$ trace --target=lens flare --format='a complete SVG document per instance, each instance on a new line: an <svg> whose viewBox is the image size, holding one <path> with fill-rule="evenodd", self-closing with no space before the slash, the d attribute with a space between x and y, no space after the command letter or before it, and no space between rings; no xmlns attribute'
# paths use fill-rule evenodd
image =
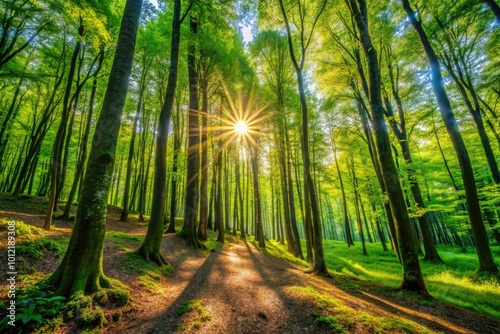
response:
<svg viewBox="0 0 500 334"><path fill-rule="evenodd" d="M241 120L239 120L234 126L234 131L240 135L245 135L248 133L249 129L248 125L245 121Z"/></svg>

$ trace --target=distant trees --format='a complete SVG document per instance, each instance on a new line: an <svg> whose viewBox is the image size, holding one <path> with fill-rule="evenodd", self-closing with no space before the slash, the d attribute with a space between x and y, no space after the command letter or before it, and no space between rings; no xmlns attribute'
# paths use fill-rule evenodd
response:
<svg viewBox="0 0 500 334"><path fill-rule="evenodd" d="M421 21L411 7L410 3L406 0L402 0L403 6L413 27L416 31L421 41L429 62L432 74L432 83L440 111L451 141L454 147L460 166L469 216L479 260L479 272L498 272L498 269L493 260L481 212L474 175L468 152L464 142L445 89L440 67L440 62L422 26Z"/></svg>
<svg viewBox="0 0 500 334"><path fill-rule="evenodd" d="M49 229L55 217L70 220L77 205L74 239L55 281L67 274L68 261L83 261L76 253L75 239L85 247L83 222L99 226L92 237L99 242L87 255L101 261L94 251L102 245L103 203L121 206L121 221L147 221L147 234L138 251L146 260L166 264L161 248L164 233L176 233L176 223L184 226L178 235L200 248L215 229L219 243L224 241L228 232L246 239L251 234L262 248L267 240L279 242L294 256L312 262L312 272L327 274L322 239L340 240L366 254L366 243L378 242L386 252L392 247L403 268L403 288L426 293L418 258L439 262L439 243L478 251L480 273L498 271L488 244L500 241L499 181L497 159L500 152L498 22L495 18L497 1L432 1L414 11L409 2L278 0L261 1L258 5L228 1L174 1L169 5L145 3L139 20L138 39L128 98L115 93L124 111L109 99L115 81L107 81L107 73L124 78L110 62L119 21L107 2L0 1L2 15L0 19L0 191L50 197L45 226ZM251 123L249 134L237 134L235 125L240 121ZM91 188L98 189L95 210L90 208ZM253 37L240 33L254 23ZM110 131L109 143L102 140L103 128ZM65 205L62 217L57 215L58 201ZM121 132L114 123L120 113ZM438 109L445 123L436 120ZM88 141L94 144L89 155Z"/></svg>

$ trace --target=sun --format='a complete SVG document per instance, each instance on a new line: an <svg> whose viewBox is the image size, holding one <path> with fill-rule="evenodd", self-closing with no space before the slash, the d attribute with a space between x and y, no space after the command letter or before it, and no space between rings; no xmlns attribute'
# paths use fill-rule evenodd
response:
<svg viewBox="0 0 500 334"><path fill-rule="evenodd" d="M248 125L245 121L241 120L238 120L234 125L234 131L238 134L243 136L244 135L248 134L249 130L249 126Z"/></svg>

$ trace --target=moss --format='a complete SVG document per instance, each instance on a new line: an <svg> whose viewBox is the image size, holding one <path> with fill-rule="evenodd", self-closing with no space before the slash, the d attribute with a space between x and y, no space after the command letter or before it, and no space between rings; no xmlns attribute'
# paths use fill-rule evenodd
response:
<svg viewBox="0 0 500 334"><path fill-rule="evenodd" d="M335 333L347 333L354 330L354 326L361 325L371 332L376 332L383 333L393 331L401 331L407 333L427 333L426 329L420 325L412 321L396 317L376 317L352 308L335 299L331 296L321 293L310 287L292 287L292 290L297 292L304 297L306 302L310 302L320 311L314 314L315 318L314 323L319 326L327 326ZM356 332L360 329L356 327Z"/></svg>
<svg viewBox="0 0 500 334"><path fill-rule="evenodd" d="M119 269L124 270L131 270L138 275L137 279L140 285L146 288L150 293L157 294L162 292L162 288L161 283L163 278L171 276L173 271L173 267L169 265L159 266L153 263L145 262L143 258L133 251L125 255L123 262L119 265Z"/></svg>
<svg viewBox="0 0 500 334"><path fill-rule="evenodd" d="M42 229L26 224L20 221L15 221L16 245L16 254L23 255L38 260L43 258L45 252L54 252L58 258L64 253L67 247L67 238L51 239L47 238L42 230ZM5 220L0 220L0 230L7 230L9 227L9 221Z"/></svg>
<svg viewBox="0 0 500 334"><path fill-rule="evenodd" d="M331 316L333 315L329 315L325 317L319 316L314 320L314 324L320 326L320 327L324 326L328 326L334 333L348 333L344 328L342 324L338 321L337 317Z"/></svg>
<svg viewBox="0 0 500 334"><path fill-rule="evenodd" d="M93 327L97 326L101 327L108 322L107 321L102 310L99 306L94 305L93 300L93 296L89 296L78 293L73 295L67 304L65 310L65 314L68 319L75 319L77 323L81 326L89 326Z"/></svg>
<svg viewBox="0 0 500 334"><path fill-rule="evenodd" d="M203 305L202 300L194 299L181 304L177 309L176 314L180 316L185 315L189 316L183 320L178 326L178 330L186 330L190 328L190 324L197 329L201 327L201 323L211 320L212 317L210 313L207 312Z"/></svg>

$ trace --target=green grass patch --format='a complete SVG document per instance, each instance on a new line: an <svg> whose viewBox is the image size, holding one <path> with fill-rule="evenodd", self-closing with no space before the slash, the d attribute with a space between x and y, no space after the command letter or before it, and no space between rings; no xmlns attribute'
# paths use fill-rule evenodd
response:
<svg viewBox="0 0 500 334"><path fill-rule="evenodd" d="M39 260L43 258L45 252L54 252L58 258L63 255L67 247L69 241L65 238L49 238L45 236L43 230L37 227L32 226L20 221L14 221L0 220L0 231L7 231L15 233L15 244L16 254L19 255L28 256L36 260Z"/></svg>
<svg viewBox="0 0 500 334"><path fill-rule="evenodd" d="M489 316L500 319L500 284L497 276L477 278L476 271L479 266L476 252L463 253L459 248L443 245L438 245L438 251L445 264L438 264L421 261L421 266L428 289L432 296L443 301ZM396 288L400 285L402 278L402 269L393 250L384 252L380 243L366 244L368 256L363 256L360 242L353 247L347 247L346 242L323 240L325 259L330 272L343 283L343 288L356 289L356 281L352 281L353 278L375 283L385 288ZM278 245L274 240L266 244L267 248L263 252L305 267L310 265L306 262L295 258L287 252L285 245ZM500 265L500 246L492 246L492 253ZM302 239L302 246L305 251L305 241ZM368 289L364 285L362 289Z"/></svg>
<svg viewBox="0 0 500 334"><path fill-rule="evenodd" d="M320 293L310 286L306 287L298 287L296 286L291 289L296 292L305 299L305 301L312 304L318 309L318 313L311 314L315 317L314 324L320 328L328 328L335 333L349 333L355 330L360 330L356 326L361 325L367 329L367 332L382 333L390 331L400 331L406 333L430 333L424 327L410 320L397 317L377 317L350 307L326 294Z"/></svg>
<svg viewBox="0 0 500 334"><path fill-rule="evenodd" d="M106 238L110 239L111 240L116 244L118 245L120 250L127 251L132 251L134 247L135 248L143 241L144 237L142 236L132 235L125 233L113 231L108 231L110 232L106 232Z"/></svg>
<svg viewBox="0 0 500 334"><path fill-rule="evenodd" d="M212 316L209 312L208 313L203 305L203 301L198 299L194 299L181 304L176 310L176 314L180 316L186 315L186 317L179 323L178 328L180 330L188 330L191 326L197 329L201 327L201 323L211 320Z"/></svg>
<svg viewBox="0 0 500 334"><path fill-rule="evenodd" d="M156 294L160 294L164 291L161 285L162 278L171 276L174 268L169 265L163 266L161 267L154 263L145 261L141 256L134 252L128 252L125 256L122 262L117 269L131 271L138 274L137 278L139 285L144 287L151 293Z"/></svg>

